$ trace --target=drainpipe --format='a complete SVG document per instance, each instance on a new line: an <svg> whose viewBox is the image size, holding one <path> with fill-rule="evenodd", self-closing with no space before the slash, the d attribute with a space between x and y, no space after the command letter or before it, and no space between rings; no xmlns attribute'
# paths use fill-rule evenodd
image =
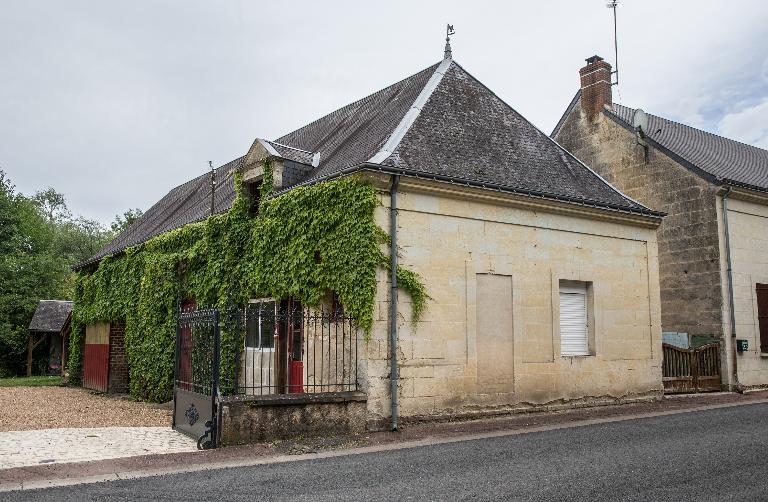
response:
<svg viewBox="0 0 768 502"><path fill-rule="evenodd" d="M733 384L736 389L739 385L737 367L736 340L735 306L734 301L733 279L730 242L728 220L728 198L732 188L729 186L723 196L723 216L726 252L728 282L730 309L731 341L732 360Z"/></svg>
<svg viewBox="0 0 768 502"><path fill-rule="evenodd" d="M397 346L397 313L398 289L396 272L398 264L397 255L397 193L400 175L392 175L390 210L390 239L391 243L390 250L391 259L390 270L391 291L390 306L390 328L389 332L390 352L391 409L391 431L398 431L398 388L397 384L398 380Z"/></svg>

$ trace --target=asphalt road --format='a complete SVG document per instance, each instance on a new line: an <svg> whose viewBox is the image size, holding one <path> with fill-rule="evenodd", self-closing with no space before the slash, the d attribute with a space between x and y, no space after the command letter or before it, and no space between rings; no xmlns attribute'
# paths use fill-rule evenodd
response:
<svg viewBox="0 0 768 502"><path fill-rule="evenodd" d="M274 464L22 492L0 493L0 500L82 501L87 500L211 500L234 501L287 500L486 500L507 499L540 500L768 500L768 403L510 436L331 458Z"/></svg>

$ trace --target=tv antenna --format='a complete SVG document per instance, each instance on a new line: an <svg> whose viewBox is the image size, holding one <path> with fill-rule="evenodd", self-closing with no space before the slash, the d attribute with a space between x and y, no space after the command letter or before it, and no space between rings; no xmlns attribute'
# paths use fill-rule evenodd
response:
<svg viewBox="0 0 768 502"><path fill-rule="evenodd" d="M210 185L211 189L210 208L210 215L213 216L215 212L215 201L216 179L215 181L216 170L213 165L212 161L208 161L209 166L211 170L210 173Z"/></svg>
<svg viewBox="0 0 768 502"><path fill-rule="evenodd" d="M454 26L447 23L446 36L446 43L444 53L444 59L448 59L452 57L452 53L450 43L450 36L455 34Z"/></svg>
<svg viewBox="0 0 768 502"><path fill-rule="evenodd" d="M613 0L605 5L606 7L613 10L614 26L614 40L615 60L615 64L614 69L612 72L616 77L615 82L612 82L612 85L618 85L619 81L618 64L618 55L617 32L617 7L622 4L617 0Z"/></svg>

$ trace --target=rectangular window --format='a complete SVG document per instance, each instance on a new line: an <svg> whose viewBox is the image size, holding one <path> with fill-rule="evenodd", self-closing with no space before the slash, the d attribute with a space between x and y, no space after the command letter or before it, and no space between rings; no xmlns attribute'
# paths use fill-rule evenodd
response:
<svg viewBox="0 0 768 502"><path fill-rule="evenodd" d="M768 353L768 284L756 284L756 292L758 311L758 318L760 338L760 349L761 353Z"/></svg>
<svg viewBox="0 0 768 502"><path fill-rule="evenodd" d="M560 285L559 297L560 311L560 332L561 356L583 356L590 355L590 325L588 284L584 282L561 280Z"/></svg>
<svg viewBox="0 0 768 502"><path fill-rule="evenodd" d="M276 305L275 300L266 300L252 301L248 306L246 313L246 329L245 346L249 348L266 349L272 349L274 346L274 341L276 321Z"/></svg>

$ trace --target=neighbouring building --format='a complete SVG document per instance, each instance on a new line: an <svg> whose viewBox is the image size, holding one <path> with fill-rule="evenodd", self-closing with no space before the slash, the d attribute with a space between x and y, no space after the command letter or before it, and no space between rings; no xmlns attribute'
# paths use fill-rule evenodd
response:
<svg viewBox="0 0 768 502"><path fill-rule="evenodd" d="M445 59L405 79L327 115L276 140L257 139L245 155L218 169L214 212L225 212L234 201L233 173L241 172L248 193L255 195L268 167L277 193L358 173L379 190L375 219L397 244L400 264L420 275L431 298L421 321L411 324L409 295L400 294L396 303L396 384L400 417L407 420L503 413L536 407L658 398L662 392L661 326L656 233L663 216L620 192L547 136L460 66L447 54ZM354 418L375 428L391 420L391 274L382 267L378 272L374 322L369 341L357 337L354 359L357 363L355 387L362 392L363 412ZM172 190L85 266L186 224L205 219L211 207L208 173ZM258 378L270 392L310 393L308 359L302 367L269 366L269 371L291 371L291 375L265 376L265 365L291 330L258 324L249 333L238 362L241 381ZM252 299L270 310L287 299ZM240 421L237 438L253 438L246 429L258 426ZM265 403L264 392L254 393L252 404L251 411ZM182 361L178 374L187 375L194 369ZM232 424L233 403L223 420ZM197 420L197 411L190 406L186 416ZM182 327L182 347L190 342ZM318 406L318 395L304 405Z"/></svg>
<svg viewBox="0 0 768 502"><path fill-rule="evenodd" d="M40 300L28 328L29 332L27 355L27 376L32 376L33 350L41 343L47 342L48 348L48 373L55 375L64 375L71 327L71 320L72 302L60 300Z"/></svg>
<svg viewBox="0 0 768 502"><path fill-rule="evenodd" d="M768 151L729 139L613 102L611 87L611 65L594 55L580 71L580 88L552 133L554 139L624 193L649 207L667 214L658 232L662 326L665 338L674 343L711 338L721 343L721 385L732 387L768 385L768 205Z"/></svg>

